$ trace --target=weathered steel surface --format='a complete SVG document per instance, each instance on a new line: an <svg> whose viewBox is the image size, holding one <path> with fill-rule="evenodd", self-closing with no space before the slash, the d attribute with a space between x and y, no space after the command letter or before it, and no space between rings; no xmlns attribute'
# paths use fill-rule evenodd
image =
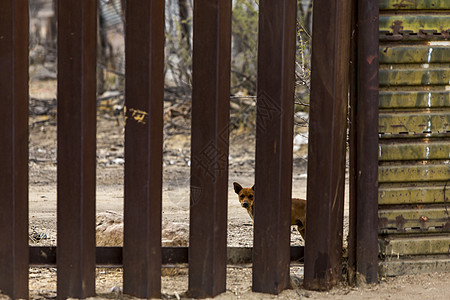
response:
<svg viewBox="0 0 450 300"><path fill-rule="evenodd" d="M386 256L395 256L399 255L403 256L416 255L431 255L448 254L450 247L450 236L408 236L406 237L390 237L384 240L380 245L380 254Z"/></svg>
<svg viewBox="0 0 450 300"><path fill-rule="evenodd" d="M392 68L388 65L384 65L380 70L380 86L397 86L399 85L408 86L441 85L447 85L450 80L450 66L433 66L429 68L424 68L419 65L412 68L407 67L403 69L401 65L396 65Z"/></svg>
<svg viewBox="0 0 450 300"><path fill-rule="evenodd" d="M438 45L409 45L401 44L397 45L393 44L389 44L379 48L380 63L387 64L401 64L418 63L422 64L439 63L446 63L450 62L450 57L449 53L450 49L450 46ZM426 68L426 65L422 65L422 67Z"/></svg>
<svg viewBox="0 0 450 300"><path fill-rule="evenodd" d="M351 123L350 147L352 164L350 174L351 188L349 245L349 282L364 283L377 283L378 247L377 215L378 203L378 154L376 150L378 146L378 129L372 125L378 123L378 108L379 86L378 82L379 52L378 33L378 0L354 2L353 13L355 36L353 51L354 76L351 85L356 85L351 101Z"/></svg>
<svg viewBox="0 0 450 300"><path fill-rule="evenodd" d="M125 42L126 52L125 116L126 120L125 131L125 175L124 198L124 293L143 298L160 297L161 281L161 237L162 191L163 111L164 81L163 71L164 65L164 0L150 1L126 0L126 38Z"/></svg>
<svg viewBox="0 0 450 300"><path fill-rule="evenodd" d="M450 111L446 110L441 111L435 111L428 113L424 112L402 113L381 113L379 117L379 133L389 133L393 134L402 133L433 133L431 132L445 133L450 131Z"/></svg>
<svg viewBox="0 0 450 300"><path fill-rule="evenodd" d="M445 258L425 257L409 259L399 259L395 260L391 259L381 262L379 266L379 276L397 276L407 274L433 273L438 272L447 272L450 268L450 260L447 255Z"/></svg>
<svg viewBox="0 0 450 300"><path fill-rule="evenodd" d="M291 204L293 131L294 75L296 39L296 0L273 1L269 0L263 0L259 2L258 65L258 85L255 174L255 196L258 200L255 206L255 219L253 265L253 282L252 291L277 294L290 286L289 267L290 222Z"/></svg>
<svg viewBox="0 0 450 300"><path fill-rule="evenodd" d="M426 34L429 33L441 33L450 34L450 15L445 13L439 14L414 14L392 15L381 15L379 22L379 30L383 32L389 32L394 34L399 33L406 32L419 34L420 33Z"/></svg>
<svg viewBox="0 0 450 300"><path fill-rule="evenodd" d="M414 208L400 209L380 209L378 213L379 217L379 233L398 233L433 232L450 232L450 219L448 203L441 207L434 207L428 208L425 206L418 205Z"/></svg>
<svg viewBox="0 0 450 300"><path fill-rule="evenodd" d="M447 0L417 0L413 1L409 0L410 1L400 0L379 0L379 6L380 10L431 10L450 9L450 2Z"/></svg>
<svg viewBox="0 0 450 300"><path fill-rule="evenodd" d="M351 7L350 1L340 0L331 1L315 0L314 5L313 31L312 46L312 61L309 140L308 150L307 215L308 223L306 227L305 270L304 286L308 289L328 290L341 279L342 240L345 170L345 156L347 129L346 124L348 100L348 85L349 71Z"/></svg>
<svg viewBox="0 0 450 300"><path fill-rule="evenodd" d="M397 204L395 205L416 204L436 204L449 202L450 193L449 188L444 183L438 182L432 183L394 184L383 184L379 189L378 195L380 205L390 205Z"/></svg>
<svg viewBox="0 0 450 300"><path fill-rule="evenodd" d="M379 205L388 204L444 204L450 201L449 199L448 186L441 182L430 182L428 183L386 184L381 187L379 191L380 198Z"/></svg>
<svg viewBox="0 0 450 300"><path fill-rule="evenodd" d="M231 0L195 0L194 4L193 31L193 82L192 103L191 174L189 258L189 292L192 297L213 297L225 291L226 287L227 205L228 177L229 117L231 30Z"/></svg>
<svg viewBox="0 0 450 300"><path fill-rule="evenodd" d="M0 289L13 299L28 298L28 28L29 24L28 7L28 1L5 0L0 2L0 89L1 93L0 102L0 146L0 232Z"/></svg>
<svg viewBox="0 0 450 300"><path fill-rule="evenodd" d="M83 0L81 1L58 1L57 5L58 25L58 114L57 118L58 134L57 154L58 158L57 183L57 244L58 278L57 287L58 297L86 298L95 295L95 192L96 170L96 87L97 1Z"/></svg>
<svg viewBox="0 0 450 300"><path fill-rule="evenodd" d="M443 140L426 140L421 142L401 143L398 142L394 143L389 143L385 144L383 143L379 145L379 161L408 160L423 160L438 159L443 160L450 159L450 142Z"/></svg>
<svg viewBox="0 0 450 300"><path fill-rule="evenodd" d="M439 161L434 164L416 165L383 165L379 167L379 182L387 183L388 182L415 182L438 181L446 181L450 180L450 165L446 161L440 163Z"/></svg>
<svg viewBox="0 0 450 300"><path fill-rule="evenodd" d="M379 178L380 186L378 191L380 208L379 213L380 253L384 258L379 270L381 275L397 275L406 273L442 270L449 265L435 257L442 255L447 255L449 247L450 217L449 219L447 183L450 179L450 144L448 140L450 129L450 96L447 90L450 80L450 46L433 40L450 39L450 2L441 0L408 1L394 0L380 0L381 15L380 20L380 40L390 42L380 46L380 85L382 89L379 100L381 111L379 122L380 139L379 154L380 159ZM415 256L418 260L407 260L407 256ZM421 41L416 43L408 41Z"/></svg>
<svg viewBox="0 0 450 300"><path fill-rule="evenodd" d="M445 107L450 108L450 93L442 89L438 90L434 89L435 90L423 91L425 90L409 91L384 91L380 92L379 103L379 108L382 109L405 108L441 108Z"/></svg>

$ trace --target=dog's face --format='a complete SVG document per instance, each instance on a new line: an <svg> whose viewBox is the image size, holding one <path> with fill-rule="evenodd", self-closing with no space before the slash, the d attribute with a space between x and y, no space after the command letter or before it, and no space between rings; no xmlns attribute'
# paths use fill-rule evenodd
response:
<svg viewBox="0 0 450 300"><path fill-rule="evenodd" d="M253 218L254 197L254 185L250 188L243 188L239 183L235 182L232 184L234 185L234 189L239 198L239 201L242 207L246 209L250 216Z"/></svg>

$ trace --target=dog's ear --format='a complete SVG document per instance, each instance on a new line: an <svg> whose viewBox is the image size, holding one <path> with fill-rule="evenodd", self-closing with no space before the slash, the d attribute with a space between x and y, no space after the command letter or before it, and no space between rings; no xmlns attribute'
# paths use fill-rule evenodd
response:
<svg viewBox="0 0 450 300"><path fill-rule="evenodd" d="M254 184L251 189L254 190L256 189L254 189L255 185Z"/></svg>
<svg viewBox="0 0 450 300"><path fill-rule="evenodd" d="M235 182L233 182L234 189L236 194L240 194L239 193L242 189L242 187L239 183Z"/></svg>

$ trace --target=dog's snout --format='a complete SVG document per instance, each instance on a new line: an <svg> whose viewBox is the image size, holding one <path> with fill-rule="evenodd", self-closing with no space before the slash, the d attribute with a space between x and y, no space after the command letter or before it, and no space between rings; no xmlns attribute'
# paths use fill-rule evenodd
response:
<svg viewBox="0 0 450 300"><path fill-rule="evenodd" d="M242 204L243 208L248 208L249 207L249 203L247 202L243 202Z"/></svg>

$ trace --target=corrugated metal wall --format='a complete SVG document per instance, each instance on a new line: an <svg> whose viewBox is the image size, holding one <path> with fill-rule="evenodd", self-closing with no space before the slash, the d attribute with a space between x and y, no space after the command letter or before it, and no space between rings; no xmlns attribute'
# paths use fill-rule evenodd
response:
<svg viewBox="0 0 450 300"><path fill-rule="evenodd" d="M380 0L380 67L379 80L380 84L379 147L379 219L380 253L382 259L380 275L395 275L412 272L450 270L450 120L450 0Z"/></svg>

